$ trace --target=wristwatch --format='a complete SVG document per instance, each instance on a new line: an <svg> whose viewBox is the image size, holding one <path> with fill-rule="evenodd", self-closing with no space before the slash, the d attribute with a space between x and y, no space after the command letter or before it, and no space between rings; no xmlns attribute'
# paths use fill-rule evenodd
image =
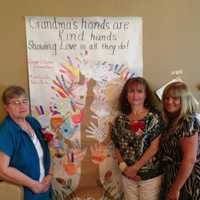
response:
<svg viewBox="0 0 200 200"><path fill-rule="evenodd" d="M127 165L124 161L119 163L119 168L121 172L124 172L127 167Z"/></svg>

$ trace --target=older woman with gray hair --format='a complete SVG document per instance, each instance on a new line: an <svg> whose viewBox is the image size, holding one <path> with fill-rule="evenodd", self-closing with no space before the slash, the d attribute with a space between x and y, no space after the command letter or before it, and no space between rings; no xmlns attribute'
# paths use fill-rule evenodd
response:
<svg viewBox="0 0 200 200"><path fill-rule="evenodd" d="M0 126L0 176L3 180L11 182L24 187L24 200L47 200L51 199L50 195L51 191L51 187L50 186L51 182L50 167L50 156L47 142L43 139L42 129L38 121L34 118L29 115L29 101L25 91L22 87L16 86L10 86L3 92L2 99L5 109L8 114Z"/></svg>

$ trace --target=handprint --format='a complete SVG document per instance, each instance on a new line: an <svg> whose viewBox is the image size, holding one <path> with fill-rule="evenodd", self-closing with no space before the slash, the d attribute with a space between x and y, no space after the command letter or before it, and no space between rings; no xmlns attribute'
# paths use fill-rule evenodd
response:
<svg viewBox="0 0 200 200"><path fill-rule="evenodd" d="M77 173L80 169L80 162L84 159L87 149L83 149L83 150L75 148L76 149L72 149L63 157L62 162L63 167L68 175L71 176Z"/></svg>
<svg viewBox="0 0 200 200"><path fill-rule="evenodd" d="M42 123L42 128L46 129L47 128L50 126L50 119L49 114L45 108L41 105L35 105L34 107L35 109L37 118L40 122L41 125Z"/></svg>
<svg viewBox="0 0 200 200"><path fill-rule="evenodd" d="M107 134L103 131L103 127L101 127L92 122L90 122L90 124L88 128L86 129L86 133L90 133L85 137L89 138L93 138L100 142L101 142L105 139Z"/></svg>
<svg viewBox="0 0 200 200"><path fill-rule="evenodd" d="M96 143L96 144L90 147L91 155L92 162L96 164L99 164L104 161L107 156L108 152L107 151L107 146L103 144L99 143Z"/></svg>

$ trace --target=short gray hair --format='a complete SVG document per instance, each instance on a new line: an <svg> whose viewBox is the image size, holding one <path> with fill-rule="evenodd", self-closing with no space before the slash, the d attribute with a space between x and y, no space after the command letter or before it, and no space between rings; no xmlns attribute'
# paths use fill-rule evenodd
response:
<svg viewBox="0 0 200 200"><path fill-rule="evenodd" d="M20 86L13 85L8 87L4 90L4 91L2 95L2 100L3 104L7 105L12 98L22 96L20 95L25 95L26 97L26 93L25 89Z"/></svg>

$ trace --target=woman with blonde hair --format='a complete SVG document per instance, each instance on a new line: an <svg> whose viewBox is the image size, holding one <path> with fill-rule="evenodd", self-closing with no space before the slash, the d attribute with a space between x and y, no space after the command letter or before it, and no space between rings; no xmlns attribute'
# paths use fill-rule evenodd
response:
<svg viewBox="0 0 200 200"><path fill-rule="evenodd" d="M165 124L165 131L161 139L161 150L160 150L162 157L164 172L164 177L163 181L162 190L163 190L161 199L172 200L199 200L200 198L200 142L199 138L200 128L199 122L196 116L197 105L193 97L186 84L182 82L175 82L170 84L165 88L162 99L163 107L163 116Z"/></svg>

